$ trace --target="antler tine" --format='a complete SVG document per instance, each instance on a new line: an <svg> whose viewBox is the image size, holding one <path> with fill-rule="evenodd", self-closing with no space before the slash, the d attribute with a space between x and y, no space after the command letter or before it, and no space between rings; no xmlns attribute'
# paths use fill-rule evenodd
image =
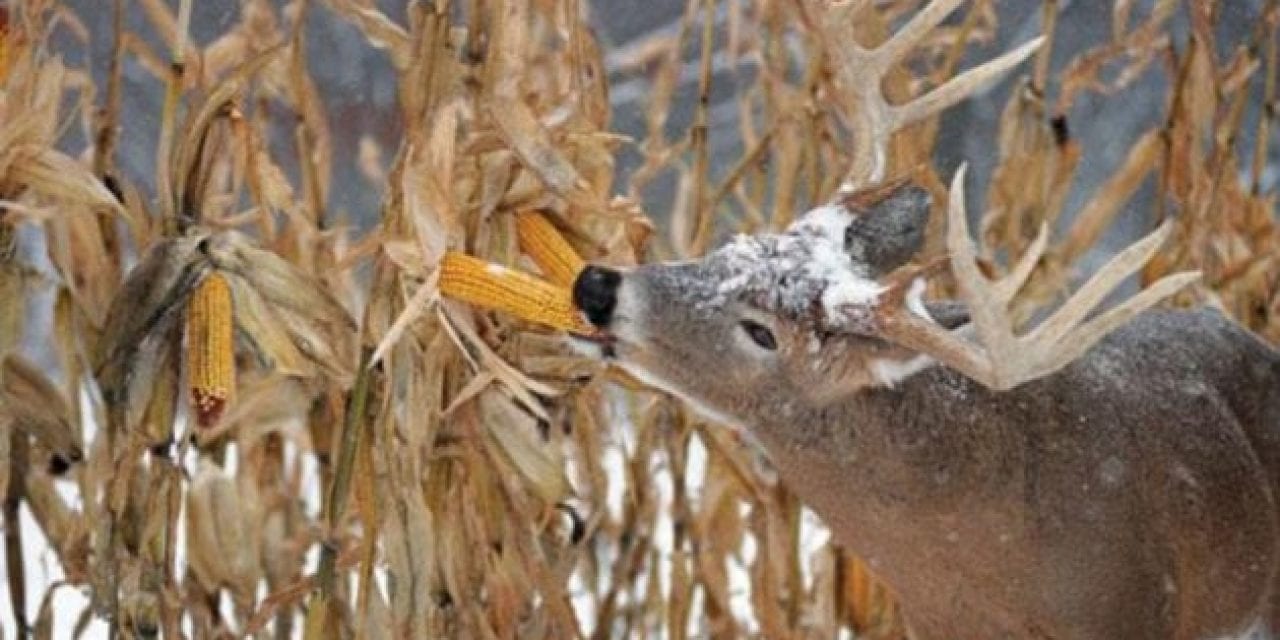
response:
<svg viewBox="0 0 1280 640"><path fill-rule="evenodd" d="M1155 303L1158 299L1147 302L1145 306L1139 304L1147 299L1141 294L1129 299L1100 318L1082 325L1081 321L1118 285L1148 262L1167 238L1171 230L1171 222L1166 221L1158 229L1114 256L1105 266L1100 269L1047 320L1030 335L1031 339L1052 344L1060 342L1070 335L1072 341L1084 339L1096 341L1096 337L1087 329L1114 314L1121 318L1114 323L1118 324ZM1181 272L1164 277L1146 290L1142 294L1173 287L1172 292L1198 278L1199 272Z"/></svg>
<svg viewBox="0 0 1280 640"><path fill-rule="evenodd" d="M1116 286L1146 263L1163 243L1171 228L1168 220L1156 230L1114 256L1062 305L1050 318L1045 320L1032 334L1050 342L1061 340L1068 332L1082 321Z"/></svg>
<svg viewBox="0 0 1280 640"><path fill-rule="evenodd" d="M1012 301L1013 297L1020 291L1025 284L1044 253L1047 244L1049 228L1047 223L1042 223L1036 238L1020 258L1014 268L1005 276L996 282L992 287L992 295L1006 304Z"/></svg>
<svg viewBox="0 0 1280 640"><path fill-rule="evenodd" d="M871 52L879 72L883 74L895 63L906 57L909 53L930 31L936 27L961 4L964 0L934 0L914 15L909 21L887 40Z"/></svg>
<svg viewBox="0 0 1280 640"><path fill-rule="evenodd" d="M834 68L837 88L844 94L838 114L850 129L855 141L854 162L849 174L854 184L877 182L883 175L887 163L885 147L890 134L891 106L882 95L880 86L886 64L877 57L874 49L867 49L847 37L852 16L868 4L862 0L848 0L836 2L813 1L820 40ZM847 184L848 190L852 190L852 184Z"/></svg>
<svg viewBox="0 0 1280 640"><path fill-rule="evenodd" d="M894 128L904 127L934 115L954 105L987 87L1025 60L1040 48L1044 41L1044 36L1040 36L994 59L964 72L929 92L893 109Z"/></svg>
<svg viewBox="0 0 1280 640"><path fill-rule="evenodd" d="M809 6L820 5L816 22L825 49L835 68L838 86L844 97L840 115L851 131L856 145L852 164L842 188L850 191L857 185L876 182L883 178L888 164L887 151L890 136L899 129L936 114L981 90L1023 61L1039 48L1043 38L1037 38L997 58L965 72L927 93L901 105L890 105L881 87L884 76L897 64L903 61L928 33L934 29L961 4L963 0L932 0L884 43L869 49L850 41L847 36L852 14L867 5L866 0L847 0L824 3L819 0L810 0Z"/></svg>
<svg viewBox="0 0 1280 640"><path fill-rule="evenodd" d="M1055 346L1050 357L1044 358L1037 368L1026 373L1022 379L1030 380L1054 373L1080 356L1108 334L1140 313L1157 304L1202 277L1200 271L1187 271L1165 276L1123 303L1104 312L1101 316L1077 326L1062 339L1052 342L1033 334L1024 339L1036 344L1048 343Z"/></svg>
<svg viewBox="0 0 1280 640"><path fill-rule="evenodd" d="M1007 314L1007 300L991 294L992 284L978 269L973 241L970 235L965 206L965 192L964 181L968 166L962 163L954 176L950 187L948 207L948 224L946 244L951 257L952 270L962 298L969 305L969 312L975 329L995 372L996 363L1006 363L1023 355L1018 353L1012 326ZM998 379L992 381L999 385Z"/></svg>

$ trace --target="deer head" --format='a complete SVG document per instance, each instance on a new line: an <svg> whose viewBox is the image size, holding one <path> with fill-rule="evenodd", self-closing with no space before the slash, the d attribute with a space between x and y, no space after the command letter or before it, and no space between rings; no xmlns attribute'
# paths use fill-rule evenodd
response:
<svg viewBox="0 0 1280 640"><path fill-rule="evenodd" d="M894 378L927 361L913 352L868 332L849 331L845 310L872 309L887 288L878 278L907 262L922 246L930 202L926 190L900 182L882 191L884 197L872 206L863 206L867 198L850 198L811 211L783 233L739 237L698 261L645 265L624 273L597 266L588 268L577 281L574 298L592 323L604 331L594 344L635 376L686 398L719 417L751 415L754 408L741 405L782 406L799 398L816 402L868 385L893 384Z"/></svg>
<svg viewBox="0 0 1280 640"><path fill-rule="evenodd" d="M1172 275L1087 323L1084 318L1118 283L1142 266L1158 247L1168 230L1162 228L1118 255L1047 321L1025 336L1015 335L1005 309L1044 251L1044 232L1006 277L992 282L978 272L965 220L961 171L957 174L950 200L948 249L965 308L922 302L924 268L908 264L921 248L931 203L927 191L901 180L849 195L807 213L780 234L742 235L697 261L644 265L625 272L594 265L583 272L575 284L574 299L600 334L578 340L639 378L675 394L730 424L749 423L772 411L795 411L798 403L815 407L868 387L887 386L937 363L949 366L994 389L1006 389L1057 371L1123 322L1185 285L1197 274Z"/></svg>

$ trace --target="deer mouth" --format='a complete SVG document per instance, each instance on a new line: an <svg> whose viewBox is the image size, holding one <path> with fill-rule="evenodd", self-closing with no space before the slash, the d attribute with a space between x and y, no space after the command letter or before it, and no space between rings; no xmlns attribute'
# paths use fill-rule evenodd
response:
<svg viewBox="0 0 1280 640"><path fill-rule="evenodd" d="M572 302L593 330L587 332L570 332L571 341L579 350L601 359L616 359L617 337L607 329L612 324L618 303L622 276L621 272L604 266L588 265L578 274L572 288Z"/></svg>
<svg viewBox="0 0 1280 640"><path fill-rule="evenodd" d="M616 347L618 340L616 336L602 329L599 329L591 333L570 332L568 335L572 344L581 351L585 351L598 359L611 360L617 358Z"/></svg>

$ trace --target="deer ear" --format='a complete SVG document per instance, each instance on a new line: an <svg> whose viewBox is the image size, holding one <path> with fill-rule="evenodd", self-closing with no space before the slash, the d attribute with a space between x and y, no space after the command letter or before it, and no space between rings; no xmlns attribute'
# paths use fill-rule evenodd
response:
<svg viewBox="0 0 1280 640"><path fill-rule="evenodd" d="M877 277L895 269L910 260L923 246L931 202L929 191L903 180L892 183L854 194L845 199L844 203L853 215L853 220L845 230L844 249L855 263L867 265L871 276Z"/></svg>

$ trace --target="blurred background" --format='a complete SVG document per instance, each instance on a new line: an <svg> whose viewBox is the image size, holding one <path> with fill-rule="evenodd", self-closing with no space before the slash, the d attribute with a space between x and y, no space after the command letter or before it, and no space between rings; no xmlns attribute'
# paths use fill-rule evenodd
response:
<svg viewBox="0 0 1280 640"><path fill-rule="evenodd" d="M969 214L981 220L993 177L1004 167L1069 149L1080 154L1054 222L1062 238L1118 173L1144 136L1172 131L1210 138L1225 117L1214 113L1185 127L1163 126L1171 117L1171 92L1188 61L1194 8L1211 5L1194 0L979 0L968 2L945 23L953 29L974 6L981 27L957 67L963 70L1042 34L1047 10L1056 16L1055 39L1039 101L1049 110L1035 124L1051 120L1056 143L1028 150L1002 146L1002 119L1033 69L1030 61L985 92L944 112L932 152L938 175L945 181L963 161L970 166ZM653 565L619 581L633 604L662 595L639 575L672 572L671 567L694 557L697 546L684 535L694 528L672 516L673 495L692 495L693 519L706 527L736 520L737 534L722 550L732 616L748 631L759 632L757 604L744 576L765 564L761 531L784 520L797 539L785 539L789 561L808 570L809 559L846 579L855 562L830 546L817 519L778 489L762 509L756 499L774 487L754 476L749 482L727 472L727 458L747 469L754 460L750 447L704 447L701 440L712 431L686 417L677 405L641 390L625 398L644 397L644 419L659 427L636 429L641 412L612 411L625 403L615 387L588 397L573 378L564 404L582 402L570 415L581 422L571 438L599 437L576 450L609 470L609 504L634 499L639 506L625 518L612 514L602 517L583 564L600 573L574 577L574 596L599 604L614 562L640 538L628 526L650 536L651 556L634 556ZM1101 198L1120 202L1118 215L1099 214L1102 238L1080 240L1078 254L1055 255L1044 299L1053 299L1063 285L1145 231L1164 213L1179 215L1208 203L1226 208L1247 198L1253 208L1274 207L1272 194L1280 183L1279 126L1259 127L1259 122L1275 120L1276 104L1266 104L1267 69L1261 43L1273 42L1277 0L1220 0L1212 26L1218 76L1185 86L1220 86L1242 48L1253 61L1264 60L1248 74L1234 138L1221 145L1237 162L1216 165L1230 168L1228 199L1204 194L1210 170L1174 167L1164 169L1182 181L1161 192L1161 170L1144 171L1132 197ZM368 35L332 10L331 2L311 0L303 33L308 70L319 94L331 146L332 182L324 207L327 221L369 231L379 222L388 193L377 172L387 170L405 137L400 101L401 81L386 50L370 45ZM668 142L684 140L696 116L700 86L702 2L677 0L582 0L560 3L529 0L536 7L567 5L581 11L597 39L606 75L611 114L607 130L624 139L614 155L614 193L627 193L646 158L643 143L650 136L651 102L666 89L655 78L684 27L691 31L676 52L683 63L677 67L663 129ZM1192 248L1160 265L1162 271L1210 262L1210 279L1200 301L1218 302L1272 340L1280 339L1280 258L1254 259L1274 247L1275 229L1245 216L1219 216L1211 210L1181 238L1180 249ZM177 0L125 0L124 30L132 36L122 71L121 137L117 143L116 172L146 196L153 196L170 44L145 13L147 5L177 8ZM745 155L744 128L759 134L761 119L743 123L744 106L761 103L739 98L762 85L758 57L735 52L734 27L743 24L742 14L781 5L794 6L793 1L722 0L714 2L708 113L709 182L720 185ZM60 5L69 9L55 24L50 48L73 69L84 69L101 92L108 76L113 43L113 0L61 0ZM285 28L291 2L275 0L272 11L260 11L262 4L238 0L196 0L191 21L191 38L202 49L240 26L270 34ZM1159 27L1163 44L1146 49L1163 52L1147 60L1131 60L1121 48L1098 58L1100 68L1086 74L1093 82L1072 95L1064 112L1055 110L1064 89L1059 79L1084 53L1101 49L1119 38L1116 15L1123 10L1132 14L1125 26L1132 27L1151 14L1168 11L1171 17ZM667 170L645 179L634 191L643 210L662 231L672 224L689 189L678 181L688 176L687 147L675 154L680 170ZM290 106L265 99L254 106L270 125L267 146L293 186L302 183L293 136L299 116ZM32 295L35 320L23 350L49 372L56 370L56 347L46 334L51 323L52 289ZM37 595L62 577L60 566L28 517L27 590ZM297 466L304 467L309 518L317 518L320 502L319 455L299 455ZM30 225L21 230L28 245L23 253L42 274L62 275L48 261L40 228ZM66 124L56 146L74 157L84 158L92 125L77 121ZM71 629L85 602L74 589L61 589L55 595L60 631ZM483 323L496 347L509 348L528 327L490 318ZM360 0L359 4L378 7L390 20L405 24L407 0ZM925 2L875 0L899 24ZM1005 200L1030 206L1007 215L1044 215L1035 184L1026 184L1027 198ZM436 380L461 368L453 351L422 374ZM104 97L81 88L65 93L69 114L78 100L100 105ZM1025 237L996 229L994 246L1014 251ZM718 214L737 217L745 198L726 197ZM656 236L655 259L676 253L665 232ZM783 42L799 55L812 49L792 31ZM806 593L791 593L793 614L816 601ZM434 523L447 532L459 527L442 507ZM1197 152L1167 156L1176 162L1185 156L1212 166L1216 157ZM0 607L0 629L14 629L8 607ZM755 182L773 190L768 166ZM804 189L797 189L796 210L816 203L804 201ZM311 539L307 567L313 566L318 545ZM730 506L718 511L705 491ZM587 404L599 413L597 422L587 420ZM489 479L476 473L469 481L478 487ZM517 363L518 345L502 353ZM0 603L6 600L8 584L0 580ZM938 62L940 45L932 44L931 62ZM473 161L468 152L459 154L459 166ZM857 614L842 610L829 616L844 619ZM439 610L451 610L446 598L438 599ZM881 596L875 609L892 610ZM1225 96L1216 111L1226 112L1229 101ZM1249 234L1270 238L1250 244ZM722 224L721 233L733 231L732 224ZM705 485L713 481L722 483L714 491ZM761 162L774 162L773 149ZM418 407L404 414L417 419ZM104 629L96 622L89 636ZM553 120L555 112L537 115ZM926 76L933 68L915 70Z"/></svg>
<svg viewBox="0 0 1280 640"><path fill-rule="evenodd" d="M364 226L376 219L382 193L359 173L361 139L372 139L388 157L396 147L401 130L396 102L396 79L386 53L368 46L359 30L316 2L310 12L306 33L310 70L323 97L333 137L334 182L329 205ZM581 3L603 49L612 109L611 129L636 141L645 138L644 113L651 93L656 44L674 37L687 4L680 0L592 0ZM1171 70L1157 61L1110 95L1084 93L1065 115L1070 135L1080 143L1084 156L1065 206L1064 223L1120 164L1138 136L1167 117L1166 102ZM996 163L997 123L1012 88L1026 76L1018 71L975 100L966 101L944 114L935 158L944 177L962 161L969 163L974 184L986 184ZM727 3L718 3L708 140L711 152L711 175L720 178L743 153L739 124L738 91L754 83L754 60L725 54ZM130 58L126 58L123 114L130 136L120 141L119 165L141 186L153 182L158 122L134 126L135 119L154 120L162 110L163 82ZM1113 0L1057 0L1057 34L1051 68L1055 74L1081 52L1105 43L1111 36ZM87 46L66 31L56 44L72 65L88 64L97 78L105 76L110 50L111 14L107 0L67 0L92 36ZM970 48L964 66L970 66L1040 34L1043 3L1023 0L997 0L998 28L987 46ZM1226 59L1258 24L1265 0L1232 0L1218 4L1218 57ZM692 37L682 51L687 63L682 70L666 126L672 138L689 129L698 91L698 42ZM238 0L202 0L194 4L192 31L195 42L203 47L241 19ZM1094 255L1106 255L1148 225L1155 195L1154 181L1148 181L1111 229L1115 237L1095 247ZM664 175L645 189L645 211L661 222L675 187L674 176ZM144 37L162 57L166 51L151 25L139 11L129 11L127 29ZM641 160L635 142L622 146L617 165L621 185ZM1280 145L1271 144L1261 187L1264 192L1275 188ZM1179 11L1168 27L1176 47L1185 48L1190 19ZM393 19L403 19L405 0L377 0L375 4ZM1264 108L1260 81L1243 117L1253 123ZM1242 158L1253 155L1252 127L1245 127L1237 146ZM1129 1L1136 16L1150 11L1163 0ZM980 215L984 191L970 188L971 215ZM85 143L69 135L66 147L83 150ZM1049 85L1046 98L1051 103L1058 86Z"/></svg>

